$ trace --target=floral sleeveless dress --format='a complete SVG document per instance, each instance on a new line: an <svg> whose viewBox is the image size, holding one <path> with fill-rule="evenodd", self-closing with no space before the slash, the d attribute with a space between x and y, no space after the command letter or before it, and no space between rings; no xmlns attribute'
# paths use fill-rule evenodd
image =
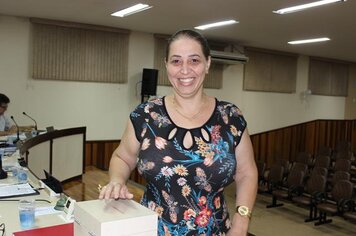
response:
<svg viewBox="0 0 356 236"><path fill-rule="evenodd" d="M239 144L242 134L247 125L239 109L233 104L216 100L215 110L208 121L201 128L187 129L176 126L169 116L165 107L164 97L153 99L138 106L130 115L135 131L136 137L141 145L137 164L138 172L147 180L147 185L141 204L156 212L159 216L158 221L158 235L173 235L177 236L192 235L224 235L230 227L229 215L223 193L223 188L233 182L236 169L235 147ZM186 135L191 135L193 142L193 147L183 147L183 140Z"/></svg>

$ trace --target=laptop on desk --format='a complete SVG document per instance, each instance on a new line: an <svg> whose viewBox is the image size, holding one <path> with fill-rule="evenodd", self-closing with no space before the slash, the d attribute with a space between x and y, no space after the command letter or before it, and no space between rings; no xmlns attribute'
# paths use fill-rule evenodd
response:
<svg viewBox="0 0 356 236"><path fill-rule="evenodd" d="M45 175L45 179L42 179L42 182L48 186L50 188L56 193L62 193L63 191L62 185L60 181L54 177L45 170L44 171Z"/></svg>

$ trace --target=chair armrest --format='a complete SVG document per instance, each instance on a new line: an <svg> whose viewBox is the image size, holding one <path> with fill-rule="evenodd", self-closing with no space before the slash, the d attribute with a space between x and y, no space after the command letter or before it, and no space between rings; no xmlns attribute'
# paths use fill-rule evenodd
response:
<svg viewBox="0 0 356 236"><path fill-rule="evenodd" d="M353 211L354 207L354 201L350 199L343 199L339 200L337 204L338 212L343 213L349 211Z"/></svg>
<svg viewBox="0 0 356 236"><path fill-rule="evenodd" d="M299 196L303 194L304 190L305 189L301 186L290 186L288 189L288 196L291 197Z"/></svg>
<svg viewBox="0 0 356 236"><path fill-rule="evenodd" d="M268 190L271 191L280 187L281 185L279 181L275 182L276 181L269 181L268 184Z"/></svg>
<svg viewBox="0 0 356 236"><path fill-rule="evenodd" d="M314 192L311 194L312 198L312 202L317 203L321 203L326 202L327 198L326 194L325 192L321 192L315 191L317 192Z"/></svg>

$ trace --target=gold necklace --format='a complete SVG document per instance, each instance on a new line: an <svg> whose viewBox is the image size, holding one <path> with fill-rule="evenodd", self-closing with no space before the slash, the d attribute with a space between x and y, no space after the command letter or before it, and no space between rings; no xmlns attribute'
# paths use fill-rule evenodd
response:
<svg viewBox="0 0 356 236"><path fill-rule="evenodd" d="M184 114L183 113L179 111L175 96L173 96L173 101L172 99L173 103L174 109L184 118L190 121L195 119L195 118L199 116L204 106L206 101L205 96L203 96L203 103L200 108L194 115L189 117Z"/></svg>

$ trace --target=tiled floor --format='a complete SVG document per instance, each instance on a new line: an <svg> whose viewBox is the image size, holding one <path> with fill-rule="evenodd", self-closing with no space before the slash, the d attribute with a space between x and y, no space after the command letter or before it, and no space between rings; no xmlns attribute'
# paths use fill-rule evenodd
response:
<svg viewBox="0 0 356 236"><path fill-rule="evenodd" d="M314 226L314 222L305 223L304 219L308 217L309 210L284 201L284 206L275 208L266 208L266 205L270 204L272 197L268 195L263 195L259 194L257 197L253 213L249 232L257 236L322 236L326 235L339 236L347 236L356 235L356 225L339 217L332 217L333 223L319 226ZM233 215L234 205L234 186L230 185L225 191L225 193L228 203L229 208Z"/></svg>

